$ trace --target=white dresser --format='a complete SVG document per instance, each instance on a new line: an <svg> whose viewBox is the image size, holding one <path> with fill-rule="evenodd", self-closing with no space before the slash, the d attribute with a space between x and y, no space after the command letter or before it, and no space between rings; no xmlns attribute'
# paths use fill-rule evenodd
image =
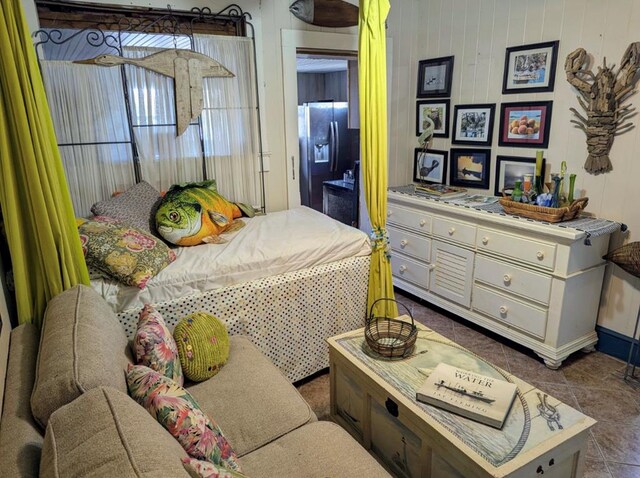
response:
<svg viewBox="0 0 640 478"><path fill-rule="evenodd" d="M558 368L568 355L580 349L591 350L598 339L595 331L605 263L602 257L608 250L609 234L591 238L591 245L584 245L585 232L577 230L479 210L415 196L389 191L387 224L392 250L391 264L395 286L535 351L549 368Z"/></svg>

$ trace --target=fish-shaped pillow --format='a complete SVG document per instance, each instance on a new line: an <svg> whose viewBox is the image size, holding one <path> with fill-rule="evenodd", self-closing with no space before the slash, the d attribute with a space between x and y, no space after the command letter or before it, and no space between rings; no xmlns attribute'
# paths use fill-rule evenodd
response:
<svg viewBox="0 0 640 478"><path fill-rule="evenodd" d="M221 243L226 242L219 236L223 233L236 230L244 226L244 222L238 219L244 212L248 217L253 217L253 208L240 204L232 203L219 194L214 181L193 182L172 186L161 201L155 216L157 230L162 237L169 242L181 246L190 246L205 243Z"/></svg>

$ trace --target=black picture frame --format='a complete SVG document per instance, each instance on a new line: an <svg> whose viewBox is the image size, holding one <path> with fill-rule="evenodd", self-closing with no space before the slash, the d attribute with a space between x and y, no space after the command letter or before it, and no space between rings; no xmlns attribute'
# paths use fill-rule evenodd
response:
<svg viewBox="0 0 640 478"><path fill-rule="evenodd" d="M494 190L495 196L502 196L503 191L509 195L515 185L515 179L522 179L525 174L532 174L532 182L531 187L533 187L533 181L535 181L536 161L535 157L531 158L527 157L511 156L497 155L496 160L496 166ZM544 158L541 165L542 172L544 172L545 164Z"/></svg>
<svg viewBox="0 0 640 478"><path fill-rule="evenodd" d="M488 189L489 187L491 168L491 149L473 148L452 148L450 151L450 185L457 186L481 189Z"/></svg>
<svg viewBox="0 0 640 478"><path fill-rule="evenodd" d="M420 136L424 129L423 119L425 114L428 114L434 122L434 137L448 138L450 133L449 130L450 99L444 99L442 100L419 100L416 104L416 136Z"/></svg>
<svg viewBox="0 0 640 478"><path fill-rule="evenodd" d="M502 94L553 92L554 88L559 41L546 42L506 48Z"/></svg>
<svg viewBox="0 0 640 478"><path fill-rule="evenodd" d="M476 146L491 146L492 142L494 117L496 104L455 105L453 119L453 125L452 144Z"/></svg>
<svg viewBox="0 0 640 478"><path fill-rule="evenodd" d="M418 69L417 98L440 97L447 97L451 96L451 89L454 60L454 56L450 56L432 59L419 60Z"/></svg>
<svg viewBox="0 0 640 478"><path fill-rule="evenodd" d="M421 148L415 148L414 155L413 180L420 183L441 184L446 184L447 176L448 151L429 149L425 150ZM426 176L422 168L430 168ZM433 162L434 160L440 162L435 168Z"/></svg>
<svg viewBox="0 0 640 478"><path fill-rule="evenodd" d="M530 148L544 149L548 147L552 114L553 101L537 101L533 102L501 103L500 117L499 146L504 146ZM514 122L519 122L518 127ZM519 131L514 130L517 126Z"/></svg>

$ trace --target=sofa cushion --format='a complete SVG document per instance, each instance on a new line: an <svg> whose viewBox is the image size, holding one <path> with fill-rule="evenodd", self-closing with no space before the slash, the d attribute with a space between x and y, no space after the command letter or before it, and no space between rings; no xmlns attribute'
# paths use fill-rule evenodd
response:
<svg viewBox="0 0 640 478"><path fill-rule="evenodd" d="M196 312L178 321L174 329L174 336L185 376L192 381L199 382L206 380L214 376L227 361L229 354L229 337L225 324L217 318L204 312Z"/></svg>
<svg viewBox="0 0 640 478"><path fill-rule="evenodd" d="M132 362L127 337L115 314L101 296L91 288L83 285L77 285L53 298L48 304L43 322L36 371L35 381L31 398L31 408L36 421L44 428L51 414L60 407L72 401L86 391L102 386L110 386L126 394L127 390L125 375L127 365Z"/></svg>
<svg viewBox="0 0 640 478"><path fill-rule="evenodd" d="M280 478L316 477L349 478L356 477L379 478L391 478L390 474L354 439L343 429L334 423L321 421L306 425L247 455L242 458L244 474L252 478L271 478L276 476Z"/></svg>
<svg viewBox="0 0 640 478"><path fill-rule="evenodd" d="M288 380L251 342L248 338L240 336L230 336L230 358L220 372L210 379L187 387L205 413L210 416L214 417L239 456L246 454L309 422L317 420L315 415L303 398Z"/></svg>
<svg viewBox="0 0 640 478"><path fill-rule="evenodd" d="M2 416L0 424L0 468L2 476L13 477L37 476L38 472L43 439L42 433L32 416L29 401L34 381L39 337L39 330L32 324L24 324L11 331L9 353Z"/></svg>
<svg viewBox="0 0 640 478"><path fill-rule="evenodd" d="M220 429L214 421L204 413L189 392L169 378L145 366L138 365L129 367L127 374L127 380L130 396L145 408L182 446L190 456L203 460L207 460L231 469L240 470L236 454Z"/></svg>
<svg viewBox="0 0 640 478"><path fill-rule="evenodd" d="M40 478L79 477L98 476L124 478L129 477L189 476L183 467L181 459L187 456L182 447L144 409L128 396L114 389L101 387L91 390L76 400L53 413L47 426L40 469Z"/></svg>
<svg viewBox="0 0 640 478"><path fill-rule="evenodd" d="M183 386L183 373L176 343L162 316L153 306L146 304L140 314L133 342L136 363L150 368L173 380L179 385Z"/></svg>
<svg viewBox="0 0 640 478"><path fill-rule="evenodd" d="M95 203L91 208L91 212L97 216L108 216L134 227L157 236L157 232L155 228L155 213L162 198L160 194L155 188L145 181L141 181L125 191L104 201Z"/></svg>

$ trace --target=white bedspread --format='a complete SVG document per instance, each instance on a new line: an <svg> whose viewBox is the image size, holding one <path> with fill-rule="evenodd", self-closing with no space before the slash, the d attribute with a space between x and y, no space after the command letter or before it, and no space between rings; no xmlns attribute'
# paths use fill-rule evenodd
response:
<svg viewBox="0 0 640 478"><path fill-rule="evenodd" d="M147 287L142 290L107 280L92 280L91 284L107 301L116 312L142 306L146 303L156 303L217 288L229 286L253 280L337 261L350 257L369 255L371 251L367 235L361 231L345 225L307 207L298 208L257 216L251 219L243 218L246 226L236 232L222 236L229 242L222 244L205 244L177 249L177 259L147 283Z"/></svg>

